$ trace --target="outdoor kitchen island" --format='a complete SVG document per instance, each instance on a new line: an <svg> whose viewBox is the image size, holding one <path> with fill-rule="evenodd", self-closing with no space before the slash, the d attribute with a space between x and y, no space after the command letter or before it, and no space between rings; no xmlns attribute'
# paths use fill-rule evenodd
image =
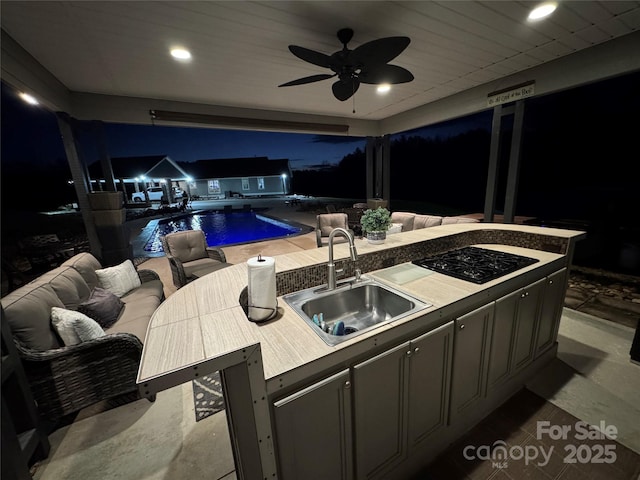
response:
<svg viewBox="0 0 640 480"><path fill-rule="evenodd" d="M334 257L338 268L346 270L340 280L354 276L356 270L432 306L329 347L281 297L286 294L326 283L327 247L275 256L279 313L274 319L257 325L246 318L247 265L241 264L220 270L188 284L169 297L154 313L145 339L138 382L142 395L150 395L220 369L222 376L228 422L238 479L405 478L427 464L433 457L520 389L537 370L555 357L557 331L575 242L585 237L584 232L530 226L474 223L440 226L390 235L384 244L372 245L357 239L358 261L349 260L348 244L335 245ZM469 245L531 258L538 261L481 285L410 264L415 260ZM403 274L390 275L401 265Z"/></svg>

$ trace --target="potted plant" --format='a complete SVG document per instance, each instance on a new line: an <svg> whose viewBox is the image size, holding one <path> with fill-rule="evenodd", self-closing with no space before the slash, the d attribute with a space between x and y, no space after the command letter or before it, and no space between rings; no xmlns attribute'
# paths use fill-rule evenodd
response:
<svg viewBox="0 0 640 480"><path fill-rule="evenodd" d="M369 243L376 244L383 243L386 238L386 233L391 223L390 211L383 207L377 207L379 208L366 210L361 219L361 223L363 232L366 236Z"/></svg>

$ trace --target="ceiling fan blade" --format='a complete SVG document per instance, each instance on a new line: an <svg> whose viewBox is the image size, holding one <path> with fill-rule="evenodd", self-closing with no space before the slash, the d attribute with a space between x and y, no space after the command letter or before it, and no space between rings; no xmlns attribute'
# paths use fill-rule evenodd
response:
<svg viewBox="0 0 640 480"><path fill-rule="evenodd" d="M379 84L383 83L396 84L409 82L414 79L412 73L402 67L394 65L388 65L375 65L369 70L363 70L358 77L362 83L371 84Z"/></svg>
<svg viewBox="0 0 640 480"><path fill-rule="evenodd" d="M331 57L325 54L311 50L306 48L293 45L289 45L289 50L297 57L309 63L319 66L327 68L331 68Z"/></svg>
<svg viewBox="0 0 640 480"><path fill-rule="evenodd" d="M328 79L336 76L338 74L318 74L298 79L279 85L279 87L284 87L289 86L300 85L320 81Z"/></svg>
<svg viewBox="0 0 640 480"><path fill-rule="evenodd" d="M350 54L350 58L363 65L384 64L392 60L405 50L410 42L410 38L406 37L387 37L365 43L354 49Z"/></svg>
<svg viewBox="0 0 640 480"><path fill-rule="evenodd" d="M346 80L340 80L334 83L332 86L333 93L336 98L341 101L344 101L351 97L358 89L360 85L359 79L354 78L350 78Z"/></svg>

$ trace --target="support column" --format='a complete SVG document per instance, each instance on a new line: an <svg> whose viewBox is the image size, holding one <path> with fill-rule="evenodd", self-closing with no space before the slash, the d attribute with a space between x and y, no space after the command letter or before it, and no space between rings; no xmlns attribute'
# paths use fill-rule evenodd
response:
<svg viewBox="0 0 640 480"><path fill-rule="evenodd" d="M390 174L391 170L390 159L390 136L391 135L387 134L382 137L381 147L382 159L382 197L386 202L386 208L391 209L390 198Z"/></svg>
<svg viewBox="0 0 640 480"><path fill-rule="evenodd" d="M125 225L126 215L126 210L124 207L123 192L96 192L88 194L89 202L91 206L95 225L102 244L102 250L101 261L106 265L114 265L133 258L133 251L129 239L129 234L128 229Z"/></svg>
<svg viewBox="0 0 640 480"><path fill-rule="evenodd" d="M520 156L522 137L522 133L524 117L524 100L517 100L515 106L515 116L511 143L506 194L505 198L504 219L503 223L514 223L515 212L517 200L517 193L519 178L519 171L521 156Z"/></svg>
<svg viewBox="0 0 640 480"><path fill-rule="evenodd" d="M386 207L388 203L389 193L389 176L390 166L388 162L389 155L388 152L388 135L384 137L367 137L367 175L368 179L367 190L367 203L370 209L374 209L380 207Z"/></svg>
<svg viewBox="0 0 640 480"><path fill-rule="evenodd" d="M502 154L501 150L502 134L502 118L514 114L514 119L509 159L509 165L504 207L504 218L503 223L513 223L514 219L517 200L517 191L519 176L520 155L524 117L524 100L518 100L514 104L504 107L498 104L494 109L488 173L485 199L484 222L494 222L496 198L499 179L499 167Z"/></svg>
<svg viewBox="0 0 640 480"><path fill-rule="evenodd" d="M376 137L367 137L366 140L366 199L373 198L375 194L375 149Z"/></svg>
<svg viewBox="0 0 640 480"><path fill-rule="evenodd" d="M104 190L113 192L117 191L110 155L109 156L106 139L104 132L104 126L102 122L94 121L96 122L92 122L93 129L96 135L96 139L98 144L100 157L100 162L101 168L105 182Z"/></svg>
<svg viewBox="0 0 640 480"><path fill-rule="evenodd" d="M89 178L86 173L86 169L79 156L71 123L72 119L65 112L57 112L57 117L58 125L62 138L65 151L70 168L79 207L89 242L91 252L99 258L101 255L102 246L98 236L94 222L91 208L89 204L88 195L90 191Z"/></svg>

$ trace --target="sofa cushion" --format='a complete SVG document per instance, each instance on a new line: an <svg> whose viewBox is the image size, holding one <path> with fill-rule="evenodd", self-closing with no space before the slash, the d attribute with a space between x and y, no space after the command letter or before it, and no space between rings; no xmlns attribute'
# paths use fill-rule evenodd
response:
<svg viewBox="0 0 640 480"><path fill-rule="evenodd" d="M468 217L458 216L456 217L444 217L442 220L442 225L452 224L467 223L477 223L480 221L477 219Z"/></svg>
<svg viewBox="0 0 640 480"><path fill-rule="evenodd" d="M118 265L96 270L96 274L98 277L101 287L107 289L117 296L121 297L130 291L140 286L141 282L136 270L131 260L128 259Z"/></svg>
<svg viewBox="0 0 640 480"><path fill-rule="evenodd" d="M96 321L102 328L108 328L116 322L125 304L114 294L108 290L99 287L95 287L89 298L78 306L78 311L86 315Z"/></svg>
<svg viewBox="0 0 640 480"><path fill-rule="evenodd" d="M80 303L84 301L90 296L91 290L80 273L72 267L66 266L60 266L44 274L38 278L39 281L49 283L58 297L67 308L73 310L77 310Z"/></svg>
<svg viewBox="0 0 640 480"><path fill-rule="evenodd" d="M402 223L402 231L404 232L413 230L414 226L415 213L405 212L391 212L391 223Z"/></svg>
<svg viewBox="0 0 640 480"><path fill-rule="evenodd" d="M153 296L141 296L135 295L136 290L133 295L129 295L123 298L125 301L125 307L118 320L112 327L106 329L106 333L130 333L136 335L143 343L146 333L147 327L154 312L159 305L159 301Z"/></svg>
<svg viewBox="0 0 640 480"><path fill-rule="evenodd" d="M436 226L441 225L443 217L434 215L426 215L416 214L414 220L413 226L414 230Z"/></svg>
<svg viewBox="0 0 640 480"><path fill-rule="evenodd" d="M80 312L56 307L52 307L51 312L51 321L54 327L62 339L65 345L74 345L82 342L91 340L105 335L105 332L97 322Z"/></svg>
<svg viewBox="0 0 640 480"><path fill-rule="evenodd" d="M158 279L159 280L151 280L142 283L140 287L129 292L119 299L126 304L141 298L152 297L156 299L158 306L164 299L164 287L162 281Z"/></svg>
<svg viewBox="0 0 640 480"><path fill-rule="evenodd" d="M83 252L76 255L62 264L64 266L71 266L79 272L89 287L90 291L97 286L100 286L98 278L95 271L102 268L102 266L98 260L91 253Z"/></svg>
<svg viewBox="0 0 640 480"><path fill-rule="evenodd" d="M172 256L179 258L182 262L187 262L202 258L207 256L206 250L207 246L205 237L201 231L196 230L194 231L189 231L181 232L177 235L167 235L165 239Z"/></svg>
<svg viewBox="0 0 640 480"><path fill-rule="evenodd" d="M51 307L57 307L64 308L65 306L48 283L43 283L36 280L10 293L1 299L4 315L10 326L13 334L22 344L31 349L42 351L58 348L62 345L51 325Z"/></svg>

